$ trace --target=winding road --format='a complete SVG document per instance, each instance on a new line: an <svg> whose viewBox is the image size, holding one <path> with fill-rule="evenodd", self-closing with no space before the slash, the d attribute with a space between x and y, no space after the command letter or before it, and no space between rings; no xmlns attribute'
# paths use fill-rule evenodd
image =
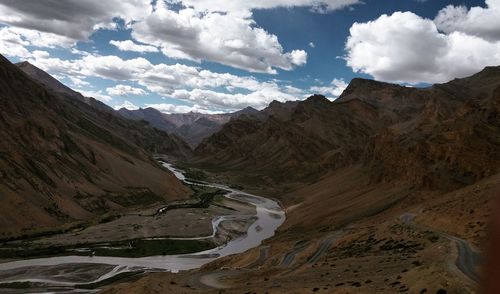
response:
<svg viewBox="0 0 500 294"><path fill-rule="evenodd" d="M324 239L317 251L308 259L307 264L313 264L317 262L321 257L332 245L341 235L343 231L335 231Z"/></svg>
<svg viewBox="0 0 500 294"><path fill-rule="evenodd" d="M309 241L300 241L295 244L293 249L285 254L285 255L280 264L281 269L282 268L286 268L290 267L296 256L299 253L307 247L310 243Z"/></svg>
<svg viewBox="0 0 500 294"><path fill-rule="evenodd" d="M237 276L253 270L258 266L263 264L269 255L270 246L261 246L259 257L253 262L244 268L229 270L219 270L202 274L196 277L195 280L205 287L219 289L224 289L231 288L231 286L219 281L224 278ZM328 251L336 240L342 235L342 231L335 231L326 237L320 244L318 248L307 260L305 264L314 264ZM296 243L291 251L287 252L278 266L281 268L289 268L293 262L297 254L309 246L311 242L307 240L303 240ZM298 268L304 265L304 264L300 264L282 273L284 275L294 271Z"/></svg>
<svg viewBox="0 0 500 294"><path fill-rule="evenodd" d="M480 278L477 272L476 267L479 263L480 259L480 253L474 250L468 241L434 229L420 225L415 224L413 221L416 216L416 213L404 213L400 216L400 220L407 225L414 228L421 230L426 230L431 231L455 243L458 250L458 254L457 258L455 262L456 267L468 278L472 281L476 283L480 283Z"/></svg>

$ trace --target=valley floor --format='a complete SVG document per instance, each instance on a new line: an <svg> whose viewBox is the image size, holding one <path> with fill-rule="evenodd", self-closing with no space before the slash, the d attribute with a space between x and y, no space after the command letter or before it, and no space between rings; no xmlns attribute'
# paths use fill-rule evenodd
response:
<svg viewBox="0 0 500 294"><path fill-rule="evenodd" d="M224 258L211 263L198 270L176 274L167 273L150 275L132 282L124 282L105 289L102 293L174 293L209 292L218 293L222 290L226 293L466 293L477 293L481 275L480 255L484 250L493 201L500 190L500 175L489 177L469 186L447 193L415 191L408 187L355 185L366 180L354 169L331 175L288 196L293 199L302 199L299 204L288 203L287 218L277 235L260 246L241 254ZM323 209L317 208L317 203L323 204Z"/></svg>

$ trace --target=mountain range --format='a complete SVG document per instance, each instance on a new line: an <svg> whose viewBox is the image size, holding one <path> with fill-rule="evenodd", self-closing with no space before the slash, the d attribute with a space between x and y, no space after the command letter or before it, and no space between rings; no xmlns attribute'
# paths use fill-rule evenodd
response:
<svg viewBox="0 0 500 294"><path fill-rule="evenodd" d="M283 103L275 102L257 115L233 119L224 125L221 130L203 141L195 150L195 163L208 168L215 167L219 170L239 170L248 176L258 175L277 184L296 181L314 181L331 171L348 166L360 164L370 175L372 182L404 181L417 186L436 187L450 189L469 184L498 172L500 164L500 122L499 118L500 67L489 67L470 77L424 88L407 87L362 79L354 79L340 97L333 102L320 95L310 97L304 101Z"/></svg>
<svg viewBox="0 0 500 294"><path fill-rule="evenodd" d="M154 127L167 132L178 136L193 147L197 146L202 140L219 131L223 125L232 119L244 115L252 115L258 113L256 109L249 107L233 113L211 114L206 114L194 112L184 113L173 113L171 114L163 113L154 108L149 107L144 109L130 110L123 108L119 109L118 113L128 119L145 121L149 123Z"/></svg>

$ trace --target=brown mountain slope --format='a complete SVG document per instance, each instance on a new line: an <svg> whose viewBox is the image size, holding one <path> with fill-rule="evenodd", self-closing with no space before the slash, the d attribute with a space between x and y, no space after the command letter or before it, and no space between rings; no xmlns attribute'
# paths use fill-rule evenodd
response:
<svg viewBox="0 0 500 294"><path fill-rule="evenodd" d="M82 102L56 93L45 88L33 80L3 57L0 57L0 149L0 195L2 195L0 209L0 236L5 237L14 236L37 229L57 226L64 223L92 218L107 212L129 207L185 197L187 193L186 188L170 173L159 166L144 150L122 136L121 132L114 132L115 128L129 134L140 133L140 129L121 118L116 120L114 114L104 114ZM136 141L142 141L143 145L150 144L143 133ZM133 128L129 131L124 131L129 127Z"/></svg>
<svg viewBox="0 0 500 294"><path fill-rule="evenodd" d="M225 125L220 132L203 141L196 149L197 158L195 164L222 170L238 170L245 174L246 179L251 175L260 175L255 181L264 179L275 183L292 182L299 180L313 181L322 175L341 167L361 163L371 175L371 182L405 181L420 186L438 186L447 189L470 183L483 177L494 174L500 166L500 134L498 114L498 95L500 84L500 69L491 67L471 77L423 89L412 88L355 78L338 100L331 102L320 96L314 96L295 105L292 110L284 110L279 120L275 114L264 120L248 118L233 121Z"/></svg>
<svg viewBox="0 0 500 294"><path fill-rule="evenodd" d="M130 143L137 145L153 153L163 153L183 157L191 155L190 147L181 139L175 135L169 135L153 124L143 120L137 119L125 119L111 107L91 97L86 97L64 85L47 73L27 62L15 64L33 79L55 93L64 96L66 101L72 104L83 112L97 124L111 133L117 134Z"/></svg>
<svg viewBox="0 0 500 294"><path fill-rule="evenodd" d="M298 103L289 115L273 114L263 121L258 118L237 119L226 124L220 132L205 140L197 147L196 152L198 156L196 164L208 166L216 166L221 169L236 169L243 170L256 175L264 175L273 182L282 182L288 180L310 181L318 177L324 170L345 165L358 160L363 148L363 144L375 131L379 127L373 121L376 115L372 106L356 100L339 104L332 103L322 96L313 96L305 101ZM356 115L352 109L359 109L362 115ZM281 109L274 105L273 109ZM283 108L287 112L291 110Z"/></svg>
<svg viewBox="0 0 500 294"><path fill-rule="evenodd" d="M485 70L469 78L454 81L422 90L428 97L421 112L416 116L407 122L393 125L377 135L370 143L364 157L375 177L385 181L399 179L432 188L438 187L446 189L451 189L471 184L482 178L490 176L498 172L500 167L500 68L486 68Z"/></svg>

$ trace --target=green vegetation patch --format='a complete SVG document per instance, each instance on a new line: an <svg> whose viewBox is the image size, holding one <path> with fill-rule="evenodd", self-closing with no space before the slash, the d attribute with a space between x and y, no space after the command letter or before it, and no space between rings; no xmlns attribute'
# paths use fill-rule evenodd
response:
<svg viewBox="0 0 500 294"><path fill-rule="evenodd" d="M121 242L117 244L112 244L117 248L110 248L113 246L106 246L106 248L92 248L97 256L129 257L142 257L160 255L165 255L182 254L193 253L210 249L215 247L215 244L209 241L201 240L171 240L167 239L161 240L134 240L127 243Z"/></svg>
<svg viewBox="0 0 500 294"><path fill-rule="evenodd" d="M191 208L208 208L214 201L217 197L225 195L227 191L220 189L209 187L194 185L189 185L194 192L193 198L197 201L195 202L190 201L188 202L176 203L172 203L166 206L161 212L164 213L169 210Z"/></svg>
<svg viewBox="0 0 500 294"><path fill-rule="evenodd" d="M0 289L28 289L33 287L34 285L33 283L29 282L12 282L8 283L0 283Z"/></svg>
<svg viewBox="0 0 500 294"><path fill-rule="evenodd" d="M0 258L31 258L51 256L77 255L84 256L95 255L100 256L123 257L143 257L159 255L169 255L193 253L210 249L216 247L215 243L205 240L181 240L159 239L154 240L140 239L112 242L106 243L82 244L67 246L33 247L26 246L22 248L0 248ZM85 251L76 251L76 249L83 249L81 248L89 249Z"/></svg>

